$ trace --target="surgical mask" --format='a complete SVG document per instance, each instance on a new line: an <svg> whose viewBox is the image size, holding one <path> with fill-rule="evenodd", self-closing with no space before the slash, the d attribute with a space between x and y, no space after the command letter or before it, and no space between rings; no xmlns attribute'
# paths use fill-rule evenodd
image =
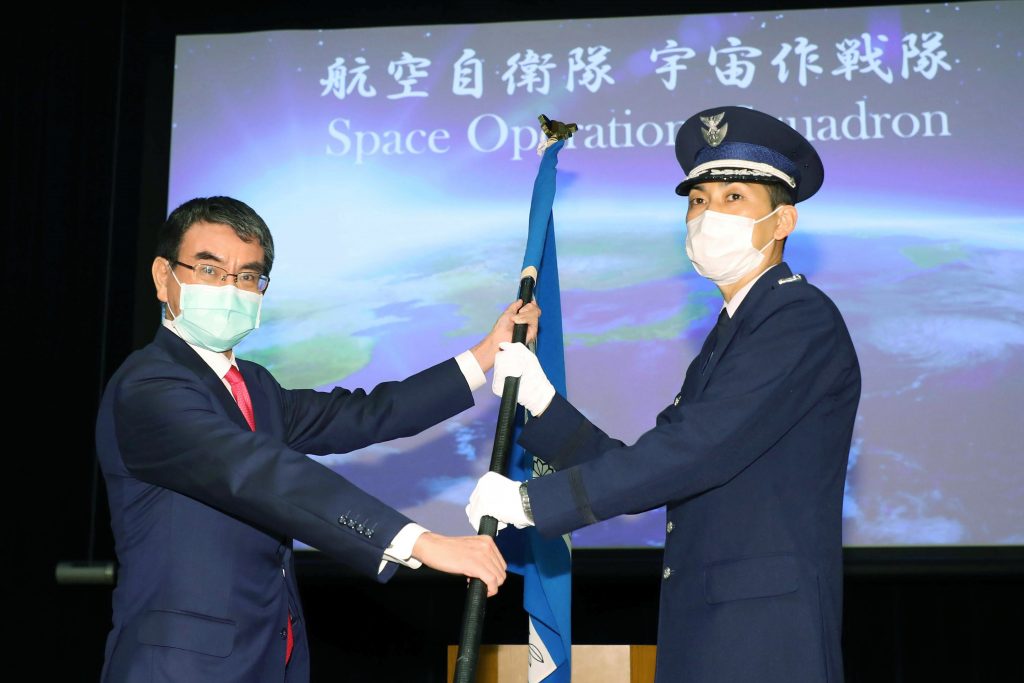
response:
<svg viewBox="0 0 1024 683"><path fill-rule="evenodd" d="M707 210L687 223L686 252L696 271L718 285L728 285L736 282L758 265L763 259L765 250L773 243L773 239L760 249L753 247L751 242L755 225L769 218L781 209L781 205L769 214L757 220L747 217Z"/></svg>
<svg viewBox="0 0 1024 683"><path fill-rule="evenodd" d="M259 325L263 297L260 293L243 291L232 285L219 286L181 283L171 271L180 288L179 315L175 317L172 310L173 326L186 341L215 352L222 352L232 348Z"/></svg>

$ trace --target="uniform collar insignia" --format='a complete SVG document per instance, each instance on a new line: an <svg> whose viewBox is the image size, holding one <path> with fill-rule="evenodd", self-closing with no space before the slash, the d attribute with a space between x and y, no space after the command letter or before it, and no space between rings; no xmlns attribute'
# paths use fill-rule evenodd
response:
<svg viewBox="0 0 1024 683"><path fill-rule="evenodd" d="M720 128L718 126L724 117L725 111L715 115L706 117L702 116L700 118L702 122L707 128L701 131L704 139L710 147L717 147L722 143L727 134L728 127L727 123Z"/></svg>

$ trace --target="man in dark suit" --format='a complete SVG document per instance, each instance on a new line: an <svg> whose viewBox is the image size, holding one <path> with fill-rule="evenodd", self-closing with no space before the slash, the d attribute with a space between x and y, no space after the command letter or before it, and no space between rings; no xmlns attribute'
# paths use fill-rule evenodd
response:
<svg viewBox="0 0 1024 683"><path fill-rule="evenodd" d="M383 383L371 391L336 389L330 392L284 389L263 366L236 358L231 348L257 326L274 256L273 239L264 221L245 203L226 197L192 199L173 211L162 228L152 270L157 298L164 304L165 317L152 342L130 356L110 379L101 402L96 431L98 454L108 493L119 573L113 597L113 625L106 648L103 681L260 682L309 680L309 663L305 624L293 569L293 537L323 551L368 577L387 582L399 565L430 567L483 580L492 596L505 579L505 564L492 539L486 536L449 537L432 533L307 456L351 451L375 443L417 433L473 405L472 390L483 385L500 341L510 339L513 323L527 323L535 334L538 308L510 305L484 340L470 350L401 381Z"/></svg>
<svg viewBox="0 0 1024 683"><path fill-rule="evenodd" d="M494 382L521 375L519 400L532 414L519 439L526 450L547 461L558 471L520 484L490 472L479 481L467 509L472 524L485 514L519 527L534 523L544 535L562 534L617 515L668 507L660 604L656 680L660 683L813 683L841 681L842 565L841 510L849 449L860 392L859 362L842 316L830 299L782 262L784 242L797 225L796 203L814 195L824 177L819 155L799 133L767 114L739 107L715 107L689 118L678 132L675 151L686 176L675 191L688 199L686 249L696 271L716 283L725 299L719 321L688 368L680 392L658 416L655 427L628 446L605 434L551 388L534 356L522 344L504 344L495 364Z"/></svg>

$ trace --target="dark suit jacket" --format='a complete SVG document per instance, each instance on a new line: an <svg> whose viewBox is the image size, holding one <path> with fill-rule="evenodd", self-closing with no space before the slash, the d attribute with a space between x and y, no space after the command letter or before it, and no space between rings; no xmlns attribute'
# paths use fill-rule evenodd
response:
<svg viewBox="0 0 1024 683"><path fill-rule="evenodd" d="M472 393L453 358L400 382L383 383L369 393L339 389L329 392L283 389L264 367L240 359L238 363L252 399L257 431L251 432L232 396L208 365L181 339L162 327L153 342L130 356L107 384L97 420L97 449L108 492L119 572L113 599L113 627L106 646L103 681L259 682L309 680L308 651L304 622L292 565L292 537L319 549L369 577L385 582L396 570L394 562L378 573L384 549L409 519L307 456L346 452L381 441L414 434L473 405ZM294 620L294 651L286 671L284 629L290 612Z"/></svg>
<svg viewBox="0 0 1024 683"><path fill-rule="evenodd" d="M561 397L523 429L519 443L560 471L531 481L528 490L537 527L545 535L561 534L616 515L668 506L659 619L657 678L658 683L788 683L841 681L842 544L841 513L847 462L860 391L860 373L856 354L841 314L827 296L781 264L767 271L754 285L725 329L710 334L699 356L690 363L679 397L658 416L655 426L630 447L608 437Z"/></svg>

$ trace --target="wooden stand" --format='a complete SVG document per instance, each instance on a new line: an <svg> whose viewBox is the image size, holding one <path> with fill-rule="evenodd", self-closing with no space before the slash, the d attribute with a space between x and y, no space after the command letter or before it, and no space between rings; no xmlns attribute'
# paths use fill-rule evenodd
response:
<svg viewBox="0 0 1024 683"><path fill-rule="evenodd" d="M654 683L656 645L572 645L572 683ZM528 683L528 645L482 645L479 651L476 670L476 683ZM449 645L447 652L447 682L452 683L458 651L458 645Z"/></svg>

